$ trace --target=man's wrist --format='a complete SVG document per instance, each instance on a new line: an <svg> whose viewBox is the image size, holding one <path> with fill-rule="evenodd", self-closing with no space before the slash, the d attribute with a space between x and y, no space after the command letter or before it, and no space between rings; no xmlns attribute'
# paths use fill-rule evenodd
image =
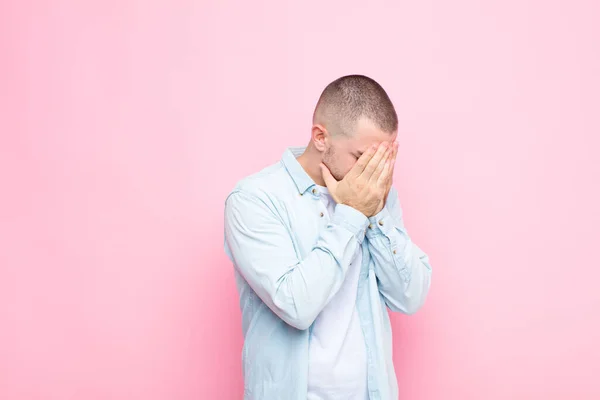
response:
<svg viewBox="0 0 600 400"><path fill-rule="evenodd" d="M388 209L385 205L383 208L373 215L368 218L369 222L368 227L366 234L369 237L373 237L382 234L386 234L391 229L393 229L393 221Z"/></svg>
<svg viewBox="0 0 600 400"><path fill-rule="evenodd" d="M367 226L369 222L368 217L362 212L347 204L338 203L335 208L335 211L332 219L333 221L351 231L356 237L361 244L365 235Z"/></svg>
<svg viewBox="0 0 600 400"><path fill-rule="evenodd" d="M366 217L364 218L369 218L370 216L366 214L363 210L356 205L351 202L350 202L341 201L337 203L351 208L357 211L358 211Z"/></svg>

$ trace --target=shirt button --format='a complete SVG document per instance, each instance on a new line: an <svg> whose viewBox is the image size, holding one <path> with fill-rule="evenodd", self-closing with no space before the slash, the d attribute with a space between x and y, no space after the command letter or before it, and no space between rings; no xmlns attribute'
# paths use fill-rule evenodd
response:
<svg viewBox="0 0 600 400"><path fill-rule="evenodd" d="M323 217L324 215L324 213L322 212L320 212L320 217Z"/></svg>
<svg viewBox="0 0 600 400"><path fill-rule="evenodd" d="M384 224L382 220L381 220L377 223L381 226L383 226L383 224Z"/></svg>
<svg viewBox="0 0 600 400"><path fill-rule="evenodd" d="M317 191L314 187L312 190L313 195L314 194L318 193L317 192Z"/></svg>
<svg viewBox="0 0 600 400"><path fill-rule="evenodd" d="M372 229L372 224L369 224L368 227L370 229Z"/></svg>
<svg viewBox="0 0 600 400"><path fill-rule="evenodd" d="M393 253L394 254L398 253L397 252L394 248Z"/></svg>

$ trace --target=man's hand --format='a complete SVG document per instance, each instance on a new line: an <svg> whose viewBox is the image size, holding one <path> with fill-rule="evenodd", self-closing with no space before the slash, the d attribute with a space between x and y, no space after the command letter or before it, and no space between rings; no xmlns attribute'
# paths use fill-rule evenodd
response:
<svg viewBox="0 0 600 400"><path fill-rule="evenodd" d="M320 165L325 183L334 200L338 203L353 207L368 217L373 216L382 209L391 186L391 175L393 171L393 163L398 145L382 142L379 146L373 145L359 158L353 167L339 183L331 174L328 168L322 162Z"/></svg>
<svg viewBox="0 0 600 400"><path fill-rule="evenodd" d="M378 213L383 209L393 182L393 175L396 158L397 154L398 146L398 142L394 141L391 145L391 152L389 156L389 162L387 167L390 169L388 175L387 173L387 178L385 184L386 189L385 194L379 206L374 215Z"/></svg>

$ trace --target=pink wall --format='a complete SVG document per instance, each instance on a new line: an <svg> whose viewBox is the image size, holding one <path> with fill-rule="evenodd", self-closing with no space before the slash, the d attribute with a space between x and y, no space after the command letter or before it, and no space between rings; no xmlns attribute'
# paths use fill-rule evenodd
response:
<svg viewBox="0 0 600 400"><path fill-rule="evenodd" d="M238 179L278 159L285 146L307 143L312 109L325 84L346 73L366 73L383 83L399 110L401 145L395 177L412 237L429 253L435 270L432 292L424 309L412 318L394 314L395 358L403 400L473 399L600 399L599 245L600 150L600 7L596 1L471 1L339 2L125 1L14 1L0 4L0 400L113 399L177 400L241 398L241 323L231 266L222 250L222 209L224 197Z"/></svg>

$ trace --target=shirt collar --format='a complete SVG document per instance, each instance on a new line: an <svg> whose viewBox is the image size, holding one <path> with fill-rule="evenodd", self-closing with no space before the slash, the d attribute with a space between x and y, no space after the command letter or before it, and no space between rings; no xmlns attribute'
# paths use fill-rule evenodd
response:
<svg viewBox="0 0 600 400"><path fill-rule="evenodd" d="M316 184L296 159L299 156L304 153L306 146L287 147L281 160L286 169L296 186L300 194L304 194L306 190Z"/></svg>

